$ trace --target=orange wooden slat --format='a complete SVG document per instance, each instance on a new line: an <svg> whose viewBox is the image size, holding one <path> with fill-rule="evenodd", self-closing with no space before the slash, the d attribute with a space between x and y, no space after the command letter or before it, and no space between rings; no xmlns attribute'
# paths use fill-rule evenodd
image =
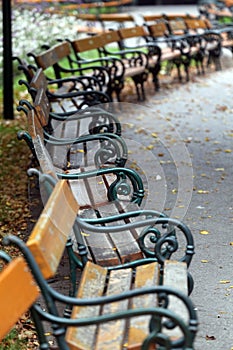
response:
<svg viewBox="0 0 233 350"><path fill-rule="evenodd" d="M55 274L64 250L68 238L73 226L79 207L73 195L69 186L65 180L60 180L56 185L49 199L28 240L27 244L34 256L45 278L50 278Z"/></svg>
<svg viewBox="0 0 233 350"><path fill-rule="evenodd" d="M18 257L10 262L3 270L0 274L0 340L6 335L18 320L31 306L35 301L39 295L39 290L35 283L32 275L25 261L22 257Z"/></svg>

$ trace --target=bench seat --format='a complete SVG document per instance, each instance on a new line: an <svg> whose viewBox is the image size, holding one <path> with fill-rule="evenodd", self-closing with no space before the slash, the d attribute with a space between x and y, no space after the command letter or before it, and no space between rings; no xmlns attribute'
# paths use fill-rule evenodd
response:
<svg viewBox="0 0 233 350"><path fill-rule="evenodd" d="M9 303L18 309L14 316L10 314L7 318L10 322L0 335L3 336L17 319L21 313L31 306L31 310L41 348L48 348L47 331L51 329L52 336L56 339L59 350L78 349L126 349L135 350L141 348L149 349L162 345L168 350L177 346L181 348L193 349L193 345L197 328L197 317L191 300L187 297L188 281L187 265L185 261L164 260L160 263L155 259L134 261L134 265L125 264L117 267L102 267L87 261L74 297L70 297L60 288L55 290L45 281L55 276L72 226L79 225L76 216L79 206L75 199L67 181L62 180L57 183L42 212L26 244L17 237L12 235L5 237L4 245L14 244L22 252L22 256L12 261L4 254L0 252L0 257L9 263L5 270L0 275L0 284L1 300L5 302L4 296L7 291ZM26 294L31 292L30 298L22 298L22 303L18 302L19 298L14 299L16 291L22 291L22 286ZM12 287L12 279L17 271L23 282ZM1 282L7 280L10 288L6 290ZM4 315L5 308L0 307L0 316ZM37 304L38 290L42 294ZM48 322L51 327L48 330Z"/></svg>

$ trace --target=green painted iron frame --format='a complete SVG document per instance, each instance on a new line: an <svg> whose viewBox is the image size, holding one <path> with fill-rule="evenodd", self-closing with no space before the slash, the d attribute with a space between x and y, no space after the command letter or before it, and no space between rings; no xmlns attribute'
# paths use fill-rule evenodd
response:
<svg viewBox="0 0 233 350"><path fill-rule="evenodd" d="M65 339L66 328L70 326L79 327L84 327L90 325L96 325L107 322L144 315L149 315L151 316L149 333L142 345L141 350L150 350L151 343L157 344L161 350L170 349L181 348L185 350L190 350L194 349L193 344L197 330L198 322L197 315L193 304L187 296L180 292L172 288L164 286L158 286L127 291L117 295L91 298L87 299L81 299L64 295L54 290L43 277L41 272L30 251L23 241L13 235L10 235L4 238L4 245L15 244L23 254L26 261L40 290L46 306L46 310L36 303L31 308L31 315L35 324L40 344L40 349L46 350L51 349L44 331L43 320L51 323L53 336L56 338L59 350L68 350L69 348ZM104 315L78 319L71 319L65 315L59 315L57 303L64 305L64 307L82 306L82 307L94 305L101 306L118 301L130 299L134 297L146 295L144 294L153 294L157 297L159 302L158 307L148 307L144 309L140 308ZM187 324L177 315L168 309L170 301L172 297L177 299L184 304L188 314L188 320ZM172 340L162 332L162 328L171 329L178 325L182 332L182 336L177 340ZM10 258L6 253L1 251L0 254L0 259L10 263ZM135 262L135 266L146 264L146 260ZM119 268L124 269L125 265ZM109 272L113 269L109 267Z"/></svg>
<svg viewBox="0 0 233 350"><path fill-rule="evenodd" d="M134 210L127 212L103 218L89 219L78 216L74 224L73 229L79 253L77 257L73 250L73 242L69 239L66 246L69 258L71 277L73 288L72 295L74 295L76 288L76 276L77 268L83 270L88 260L88 253L87 246L83 238L82 232L87 232L99 234L110 232L116 232L122 235L126 231L130 229L141 229L138 239L139 246L145 258L123 264L125 268L129 267L132 268L139 263L159 262L161 268L160 273L163 274L163 267L165 260L173 258L186 263L189 268L194 252L194 242L192 234L189 228L183 223L177 220L169 218L163 213L153 210L142 210L138 206L138 210ZM118 194L122 194L121 190L122 186L127 195L128 192L124 186L124 181L126 174L132 179L135 173L129 169L123 168L116 168L115 170L118 175L117 181L110 186L110 191L109 200L112 201L118 200ZM36 175L39 179L40 185L44 187L48 196L51 194L56 184L56 180L51 176L47 174L43 174L36 169L28 169L28 176ZM57 174L59 179L74 180L85 177L87 175L81 174ZM140 189L138 192L135 188L133 194L131 201L140 206L143 195ZM194 280L188 271L188 291L190 295L194 286ZM100 172L104 171L104 169L97 171L93 171L89 176L95 176ZM111 267L112 270L122 268L122 264ZM121 224L124 219L127 223ZM177 252L179 257L174 257ZM107 170L111 173L111 168ZM130 219L133 219L131 223Z"/></svg>
<svg viewBox="0 0 233 350"><path fill-rule="evenodd" d="M32 57L36 63L36 67L45 69L49 67L53 68L53 75L52 79L61 79L62 77L90 75L90 76L95 78L102 92L106 93L112 100L113 93L118 94L120 83L123 78L124 70L120 61L115 58L108 57L89 60L82 60L76 61L72 55L72 51L69 42L65 41L58 44L52 47L48 45L44 44L42 48L46 50L39 55L33 52L28 52L28 57ZM46 61L46 56L50 56L54 49L55 51L52 63L50 60ZM68 62L68 67L64 65L64 60ZM43 57L41 63L40 57ZM47 78L51 80L51 77Z"/></svg>
<svg viewBox="0 0 233 350"><path fill-rule="evenodd" d="M42 125L45 143L55 146L69 146L74 148L76 144L86 144L95 140L98 140L101 148L96 151L95 158L96 166L98 167L107 162L109 158L113 159L115 155L115 165L120 166L124 166L128 155L127 146L123 138L120 137L121 131L121 127L120 123L113 113L107 109L108 104L103 105L106 107L94 106L88 109L81 110L75 113L74 112L58 114L50 112L50 103L46 91L47 84L45 84L36 91L33 104L32 104L27 100L20 100L18 108L19 111L23 110L28 117L31 111L34 109L40 123L42 124L40 112L37 113L36 107L34 105L39 107L39 111L41 111L43 116L43 120L47 118L47 124L44 123L44 128ZM53 121L61 123L61 126L71 122L75 121L80 122L87 120L86 131L86 136L85 134L75 138L63 138L54 136L53 131L54 130ZM32 140L32 135L25 131L18 132L18 138L25 140L35 157L36 156ZM69 94L63 94L61 99L65 99ZM35 130L40 134L41 130ZM42 70L40 69L41 73L43 74ZM35 91L33 88L33 94Z"/></svg>
<svg viewBox="0 0 233 350"><path fill-rule="evenodd" d="M103 92L99 80L94 76L83 75L78 77L74 77L54 79L47 79L42 69L38 69L17 57L13 58L19 62L18 69L24 73L26 80L20 79L18 83L26 86L33 100L35 100L38 89L43 88L46 90L46 94L50 105L50 119L62 121L76 113L77 111L87 107L111 102L111 98ZM121 134L121 126L118 120L115 119L114 115L109 116L109 122L99 129L95 129L97 126L95 122L93 128L95 133L102 132L103 127L110 132L114 132L120 136ZM69 109L62 112L57 110L53 103L63 103L63 101L71 101ZM113 126L117 129L113 131ZM107 113L105 117L107 120Z"/></svg>
<svg viewBox="0 0 233 350"><path fill-rule="evenodd" d="M133 81L136 89L137 95L139 101L144 101L145 97L144 84L148 77L148 57L146 53L138 47L135 47L133 50L124 48L124 50L115 50L112 52L105 50L102 42L101 41L101 36L93 36L90 41L95 41L99 43L93 46L99 56L98 60L112 59L114 62L113 71L117 72L118 76L114 77L115 84L114 87L114 91L116 94L118 102L120 99L120 94L124 87L125 77L128 68L132 68L143 67L143 71L137 74L128 75ZM77 62L80 62L80 64L87 64L92 62L92 60L87 60L82 57L83 52L88 52L92 47L88 47L86 51L82 50L79 53L76 43L79 41L72 41L68 40L73 48L73 52L75 56ZM116 45L122 49L121 45L121 41L116 41Z"/></svg>

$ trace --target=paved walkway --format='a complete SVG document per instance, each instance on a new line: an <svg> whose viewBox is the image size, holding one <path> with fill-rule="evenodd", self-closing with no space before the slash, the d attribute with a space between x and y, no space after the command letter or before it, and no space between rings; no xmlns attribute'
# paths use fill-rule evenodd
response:
<svg viewBox="0 0 233 350"><path fill-rule="evenodd" d="M121 122L125 124L124 137L129 140L132 152L130 158L137 162L147 175L147 185L150 189L146 205L151 208L162 209L169 215L179 218L189 225L194 235L196 248L196 253L191 267L191 271L195 281L195 287L192 298L196 305L200 321L200 327L196 344L196 350L233 350L233 335L232 331L233 315L233 189L232 181L233 163L233 63L230 54L226 51L223 60L223 70L219 72L210 71L205 77L193 76L193 81L187 84L177 84L167 82L159 93L154 94L152 84L147 86L147 101L142 105L133 104L129 106L124 106L126 113L122 113Z"/></svg>

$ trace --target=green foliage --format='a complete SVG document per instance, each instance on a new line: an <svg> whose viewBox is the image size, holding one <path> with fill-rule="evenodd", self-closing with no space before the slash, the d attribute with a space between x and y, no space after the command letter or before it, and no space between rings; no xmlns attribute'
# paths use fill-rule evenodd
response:
<svg viewBox="0 0 233 350"><path fill-rule="evenodd" d="M27 343L26 339L20 339L18 331L14 328L2 341L0 345L0 350L26 350L27 348Z"/></svg>

